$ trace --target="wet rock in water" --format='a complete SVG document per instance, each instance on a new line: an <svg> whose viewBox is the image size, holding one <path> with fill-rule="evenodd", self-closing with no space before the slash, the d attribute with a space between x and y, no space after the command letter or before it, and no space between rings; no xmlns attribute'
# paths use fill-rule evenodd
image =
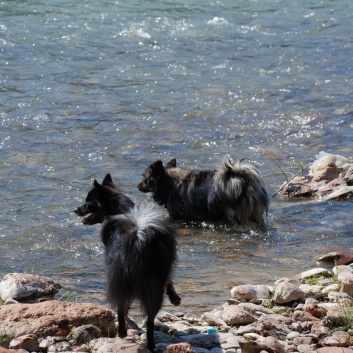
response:
<svg viewBox="0 0 353 353"><path fill-rule="evenodd" d="M345 157L327 153L322 151L316 155L316 159L312 165L307 176L301 175L296 176L288 182L284 183L277 192L284 196L291 197L301 197L322 198L323 200L327 200L341 196L353 192L353 163Z"/></svg>
<svg viewBox="0 0 353 353"><path fill-rule="evenodd" d="M336 251L335 252L331 252L321 256L317 259L318 262L330 264L339 265L348 265L353 263L353 254L344 253Z"/></svg>
<svg viewBox="0 0 353 353"><path fill-rule="evenodd" d="M61 287L60 284L47 277L23 273L11 273L6 275L5 275L0 283L0 299L5 302L10 300L23 301L35 299L39 297L51 295L56 294Z"/></svg>

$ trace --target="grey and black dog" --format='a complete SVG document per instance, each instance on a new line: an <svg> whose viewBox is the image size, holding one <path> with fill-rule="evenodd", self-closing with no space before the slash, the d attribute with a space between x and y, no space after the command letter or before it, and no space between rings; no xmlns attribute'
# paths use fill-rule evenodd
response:
<svg viewBox="0 0 353 353"><path fill-rule="evenodd" d="M173 219L182 219L206 221L227 221L239 225L254 223L260 226L264 224L264 215L268 216L269 198L263 178L257 168L251 163L244 160L234 161L226 156L215 170L201 170L188 171L177 167L175 158L171 160L166 166L159 160L150 165L143 174L143 179L138 185L138 189L143 192L152 192L153 198L159 205L164 205Z"/></svg>
<svg viewBox="0 0 353 353"><path fill-rule="evenodd" d="M121 188L113 183L111 176L107 174L101 185L95 180L93 184L93 189L89 191L85 203L74 211L79 216L83 217L89 215L81 222L86 225L92 225L98 223L102 223L100 234L105 248L105 260L107 276L107 285L108 299L113 307L117 308L118 318L118 333L121 338L127 336L126 319L130 305L134 299L139 300L142 308L147 316L147 347L151 350L155 349L154 336L154 319L162 305L164 288L172 304L179 305L181 301L173 286L172 272L177 258L175 232L165 221L162 210L154 205L135 207L134 202L123 192Z"/></svg>

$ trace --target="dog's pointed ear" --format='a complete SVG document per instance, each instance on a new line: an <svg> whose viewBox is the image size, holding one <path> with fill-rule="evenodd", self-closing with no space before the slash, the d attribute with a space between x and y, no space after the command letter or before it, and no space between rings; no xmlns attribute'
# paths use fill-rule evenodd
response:
<svg viewBox="0 0 353 353"><path fill-rule="evenodd" d="M102 185L112 186L113 185L113 181L110 174L109 173L107 174L106 175L103 180Z"/></svg>
<svg viewBox="0 0 353 353"><path fill-rule="evenodd" d="M93 183L93 186L98 189L98 188L102 187L101 186L97 180L95 179Z"/></svg>
<svg viewBox="0 0 353 353"><path fill-rule="evenodd" d="M164 171L164 167L162 161L160 160L158 160L152 164L151 168L153 171L153 173L158 173L162 171Z"/></svg>
<svg viewBox="0 0 353 353"><path fill-rule="evenodd" d="M176 166L176 159L174 158L172 159L167 163L166 167L169 168L175 168Z"/></svg>

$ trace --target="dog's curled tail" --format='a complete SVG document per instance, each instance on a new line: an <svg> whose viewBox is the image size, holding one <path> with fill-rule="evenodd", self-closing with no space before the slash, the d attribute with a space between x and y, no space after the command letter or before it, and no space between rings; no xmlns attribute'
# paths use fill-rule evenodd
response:
<svg viewBox="0 0 353 353"><path fill-rule="evenodd" d="M261 224L263 219L263 214L268 214L269 198L264 181L258 169L251 163L244 160L233 160L229 157L224 157L219 167L216 169L214 177L214 192L217 199L222 200L228 204L228 208L229 218L233 217L239 224L249 221Z"/></svg>

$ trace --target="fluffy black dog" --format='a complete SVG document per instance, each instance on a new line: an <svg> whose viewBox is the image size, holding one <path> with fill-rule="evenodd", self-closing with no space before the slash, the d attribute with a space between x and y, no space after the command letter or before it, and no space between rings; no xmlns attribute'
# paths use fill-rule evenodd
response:
<svg viewBox="0 0 353 353"><path fill-rule="evenodd" d="M172 218L179 219L221 221L227 221L238 225L252 223L263 225L264 214L268 214L269 198L262 176L254 165L243 160L235 161L229 158L224 158L221 163L215 170L209 171L189 171L176 167L176 160L172 159L166 166L159 160L150 165L143 174L143 179L138 185L138 189L143 192L152 192L153 198L159 205L164 205Z"/></svg>
<svg viewBox="0 0 353 353"><path fill-rule="evenodd" d="M180 298L175 291L171 275L176 259L176 248L175 231L162 220L163 213L152 205L141 207L137 209L132 201L112 180L108 173L100 185L95 179L93 189L88 193L85 204L77 208L74 212L79 216L90 215L82 220L83 224L90 225L98 223L102 223L100 234L105 248L105 259L107 275L107 285L108 299L112 306L117 309L119 326L118 331L119 337L127 336L126 318L130 305L134 299L139 300L142 308L147 316L147 347L151 350L155 349L154 338L154 319L162 305L165 288L171 302L175 305L180 305Z"/></svg>

